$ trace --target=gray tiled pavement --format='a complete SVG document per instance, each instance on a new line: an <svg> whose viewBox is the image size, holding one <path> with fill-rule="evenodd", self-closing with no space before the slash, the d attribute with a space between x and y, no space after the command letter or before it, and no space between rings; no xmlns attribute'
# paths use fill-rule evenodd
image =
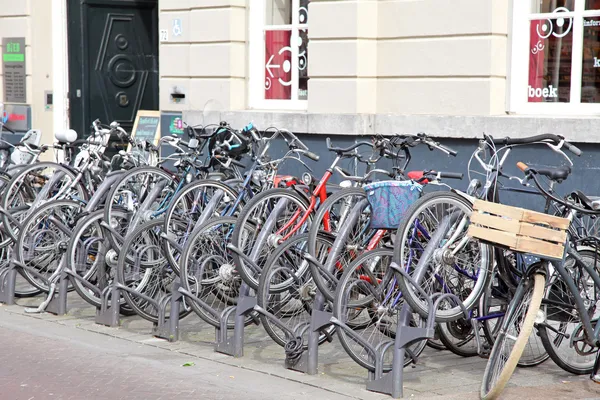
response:
<svg viewBox="0 0 600 400"><path fill-rule="evenodd" d="M238 398L242 393L245 398L267 399L269 394L286 393L288 385L292 396L284 398L332 398L387 399L387 396L366 391L364 387L366 371L352 361L336 341L320 346L319 373L316 377L286 370L282 367L284 356L282 348L273 343L261 327L251 326L246 329L245 352L244 358L233 358L213 351L214 330L193 314L181 321L181 340L175 344L151 337L152 325L138 317L123 317L121 328L102 327L94 323L94 309L72 293L69 297L69 315L60 317L49 314L24 314L23 305L37 305L42 299L21 299L18 306L0 306L0 349L11 349L0 354L0 399L31 398L6 396L6 386L13 394L34 387L44 368L70 383L56 388L57 393L34 398L118 398L119 392L129 399L173 398L179 392L178 398ZM448 352L426 348L417 366L405 368L405 398L447 398L476 399L485 361L479 358L462 358ZM570 375L548 361L537 368L517 369L504 398L600 398L600 385L593 384L587 378ZM243 374L257 374L244 378L253 383L263 382L269 389L266 393L249 391L240 378L221 378L206 379L206 371L218 371L228 377ZM41 335L45 331L60 330L61 341ZM122 357L119 348L135 349L134 354ZM196 367L182 368L181 363L194 360ZM13 368L11 360L19 360L20 368ZM13 370L6 377L6 360ZM153 362L131 363L132 358ZM98 370L93 367L97 361L103 366ZM118 365L117 370L111 371L112 364ZM96 376L103 384L94 384ZM97 354L99 348L107 354ZM17 387L15 381L26 385ZM78 343L78 335L85 335ZM113 381L116 374L121 381ZM48 363L47 368L38 358ZM121 376L132 376L124 381ZM28 331L27 325L36 325Z"/></svg>

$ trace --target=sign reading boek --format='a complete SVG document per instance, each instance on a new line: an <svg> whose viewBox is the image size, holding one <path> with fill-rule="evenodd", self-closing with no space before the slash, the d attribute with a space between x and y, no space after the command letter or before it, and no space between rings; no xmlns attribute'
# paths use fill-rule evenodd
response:
<svg viewBox="0 0 600 400"><path fill-rule="evenodd" d="M8 103L26 103L26 73L25 54L26 50L25 43L25 38L3 38L2 43L2 59L3 85L4 101Z"/></svg>

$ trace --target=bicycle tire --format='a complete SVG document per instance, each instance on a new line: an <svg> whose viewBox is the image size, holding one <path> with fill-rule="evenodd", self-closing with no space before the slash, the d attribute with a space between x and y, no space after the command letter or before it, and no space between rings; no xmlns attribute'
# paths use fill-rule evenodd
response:
<svg viewBox="0 0 600 400"><path fill-rule="evenodd" d="M463 214L462 219L472 212L472 204L460 195L452 192L433 192L425 195L413 204L407 211L406 215L397 232L394 249L394 261L400 266L405 268L405 260L407 251L406 242L410 233L422 212L432 205L440 209L439 205L444 204L450 207L458 207ZM491 246L479 242L471 239L466 245L476 246L481 255L481 261L475 267L477 271L472 271L475 282L473 287L465 297L464 293L453 293L460 296L464 307L469 311L474 308L485 291L492 269L493 263L491 255ZM404 298L415 312L419 314L426 319L429 311L427 301L421 299L421 295L407 281L402 274L398 274L398 284L402 291ZM450 322L460 318L463 314L460 306L446 302L449 308L440 307L436 312L435 318L436 322ZM442 270L452 274L457 272L454 268L454 264L460 258L452 256L449 261L443 261L440 255L440 265L445 264L449 267ZM418 240L425 238L425 234L415 234ZM431 291L421 286L425 292L431 295ZM436 271L436 276L441 272L439 267ZM432 263L430 261L427 266L429 271ZM465 225L462 232L466 232ZM408 260L412 260L412 254ZM470 260L467 254L466 259ZM463 276L467 275L460 272Z"/></svg>
<svg viewBox="0 0 600 400"><path fill-rule="evenodd" d="M193 230L196 225L201 214L200 210L193 211L192 213L178 214L177 211L182 203L188 210L198 205L198 201L195 193L193 199L188 197L196 190L207 187L212 187L222 191L226 204L236 200L238 196L238 192L225 183L214 180L200 180L191 183L183 187L173 198L164 216L164 227L163 231L173 240L177 241L179 245L183 247L186 239ZM179 273L179 262L176 256L178 252L169 240L165 240L165 254L174 269ZM183 235L178 235L174 226L178 224L184 226L188 229ZM238 212L243 207L243 203L238 204ZM221 213L217 213L217 217Z"/></svg>
<svg viewBox="0 0 600 400"><path fill-rule="evenodd" d="M172 174L158 167L144 166L140 166L132 169L125 173L118 182L116 182L108 193L104 205L104 215L105 221L112 221L111 212L117 208L120 210L124 207L119 201L114 202L117 192L126 186L131 178L137 175L148 174L155 174L154 178L168 182L172 182L174 178ZM124 238L135 229L139 223L143 223L146 219L141 217L138 224L129 224L123 232L116 232ZM119 252L121 249L121 243L113 233L109 233L108 237L111 242L111 247ZM126 210L131 213L131 218L134 219L137 209L129 209L136 206L129 204L125 206ZM146 191L149 187L145 187ZM116 204L118 207L114 208Z"/></svg>
<svg viewBox="0 0 600 400"><path fill-rule="evenodd" d="M378 313L379 306L385 303L375 298L372 290L364 289L364 297L351 303L349 297L350 291L355 296L360 294L357 289L358 285L356 282L368 284L372 279L363 280L359 274L359 279L354 279L354 273L362 268L362 263L371 258L377 258L385 263L387 258L390 262L394 254L391 249L381 248L361 254L347 269L339 282L333 306L333 313L334 317L357 332L361 331L365 332L368 341L375 340L375 333L381 334L380 345L384 341L390 341L395 340L395 330L392 323L398 318L392 315L389 319L390 328L382 330L382 325L379 320L373 330L369 331L370 326L366 326L356 320L365 310L360 310L358 314L351 315L355 320L350 322L345 311L346 308L354 313L358 312L358 306L364 306L367 313L365 320L373 320L372 312ZM375 364L367 353L362 355L353 349L355 344L364 349L361 344L353 340L351 336L347 334L345 329L338 327L337 331L339 340L347 354L358 364L369 371L375 371ZM417 358L427 345L427 339L415 343L410 346L411 352ZM384 361L383 371L390 371L392 367L389 351ZM413 312L413 323L423 326L425 322L419 315ZM406 353L404 366L409 365L412 360ZM397 313L403 306L392 304ZM390 274L388 277L393 287L394 274ZM366 308L370 304L375 307L376 311L370 311ZM381 271L388 270L386 265ZM378 346L372 343L373 348ZM420 318L416 323L415 318ZM379 283L383 283L378 280L374 279ZM388 289L383 291L387 293Z"/></svg>
<svg viewBox="0 0 600 400"><path fill-rule="evenodd" d="M162 240L154 229L160 229L164 224L163 219L154 219L141 224L134 229L124 240L118 260L116 278L119 283L126 286L136 285L135 292L142 292L159 303L164 295L172 294L169 285L173 284L176 277L173 271L169 269L168 262L164 254ZM146 320L154 323L158 323L158 310L155 305L148 303L144 298L134 296L128 291L122 291L123 298L135 313ZM132 247L138 239L146 240L146 244L154 238L160 245L156 246L146 245L141 248L145 250L144 254L148 254L150 259L138 263L133 266L133 273L131 273L131 260L136 259L131 257ZM185 302L181 303L179 317L183 318L191 313L191 309L187 307ZM137 283L138 273L142 271L141 283ZM157 285L151 285L156 281ZM139 267L140 271L135 270ZM126 261L130 261L127 265Z"/></svg>
<svg viewBox="0 0 600 400"><path fill-rule="evenodd" d="M232 236L231 243L247 256L253 252L259 255L255 261L259 269L260 269L266 260L270 251L278 245L279 241L274 238L270 237L267 243L262 243L258 249L254 249L254 243L248 242L246 229L251 229L254 235L260 234L258 227L270 216L270 212L263 212L259 210L261 221L251 220L254 212L261 206L266 207L270 205L268 202L273 202L273 204L279 204L278 200L285 199L295 204L300 212L304 213L308 208L308 203L305 197L290 189L283 189L275 188L260 193L249 201L239 215ZM241 257L234 251L232 255L234 260L236 269L243 280L252 289L257 290L259 281L259 271L253 271L253 268ZM248 243L253 246L244 246ZM295 234L303 233L299 231Z"/></svg>
<svg viewBox="0 0 600 400"><path fill-rule="evenodd" d="M31 181L25 178L28 174L36 170L44 170L51 168L58 170L73 181L76 177L75 172L66 166L52 162L40 162L28 166L18 171L4 189L2 193L1 205L3 209L19 222L23 222L33 210L30 210L31 206L22 205L19 209L10 204L17 194L22 197L38 201L47 199L40 199L39 194L34 191L29 185L24 186L25 182ZM2 212L0 216L4 232L15 242L18 236L18 227L15 227L13 222ZM85 201L89 200L89 194L79 181L76 185L79 197ZM12 212L10 210L19 210Z"/></svg>
<svg viewBox="0 0 600 400"><path fill-rule="evenodd" d="M70 234L59 229L51 234L50 231L41 235L45 229L39 230L33 229L35 226L40 224L40 218L46 218L45 214L59 207L71 210L69 214L61 215L66 219L72 219L71 221L63 220L60 221L68 228L73 225L75 216L80 212L83 207L81 203L70 200L53 200L32 211L22 225L15 245L16 253L16 260L28 266L37 270L38 274L45 274L49 277L53 275L52 270L58 269L63 261L65 256L64 250L60 249L61 245L66 245L70 239ZM28 282L40 290L45 292L49 292L49 288L46 281L31 273L26 269L22 269L22 274ZM36 246L36 251L45 254L56 252L57 258L50 255L50 259L46 256L41 257L42 265L36 265L31 257L33 250L33 246L26 240L35 238L37 242ZM73 288L71 283L69 283L69 291ZM49 241L42 241L42 239L48 239ZM37 248L41 244L42 248ZM33 234L33 238L29 236Z"/></svg>
<svg viewBox="0 0 600 400"><path fill-rule="evenodd" d="M471 357L479 355L475 336L470 320L466 320L462 318L453 322L441 323L437 325L440 340L448 350L457 355L463 357ZM454 341L458 339L458 343Z"/></svg>
<svg viewBox="0 0 600 400"><path fill-rule="evenodd" d="M503 322L502 327L492 349L483 377L480 393L482 399L494 399L499 396L511 377L516 367L532 332L544 292L545 276L536 272L532 277L527 278L526 282L522 283L517 291ZM512 339L514 336L508 334L508 330L515 326L515 322L520 325L517 329L518 334L508 355L503 353L507 339ZM504 365L499 364L505 361Z"/></svg>
<svg viewBox="0 0 600 400"><path fill-rule="evenodd" d="M550 358L562 369L570 373L578 375L590 374L593 370L598 350L592 352L590 346L586 344L584 340L573 343L570 338L577 337L586 337L581 333L566 330L570 328L581 329L581 322L579 318L575 320L568 317L573 317L572 309L562 309L557 305L547 305L542 302L542 310L545 316L545 324L539 324L537 328L543 345ZM544 298L549 298L559 303L576 304L572 295L557 272L549 280ZM593 264L598 255L594 250L577 249L578 253L584 258L588 258ZM581 293L585 292L594 291L595 285L589 286L581 279L574 279ZM546 326L550 318L560 323L558 327L553 326L559 333L553 331ZM575 353L575 357L583 357L572 360L564 352ZM598 304L598 299L591 298L592 302ZM579 346L586 346L586 351ZM566 292L559 293L559 289ZM550 311L553 315L549 316Z"/></svg>
<svg viewBox="0 0 600 400"><path fill-rule="evenodd" d="M195 229L190 236L183 249L180 275L182 288L199 298L212 307L216 313L211 313L191 299L188 303L192 310L203 320L215 328L220 328L220 319L215 314L220 315L227 308L236 304L239 294L240 278L232 274L233 266L233 259L231 253L226 247L227 243L226 237L214 236L230 231L237 221L235 217L218 217L209 220ZM198 242L208 243L212 247L198 255ZM249 315L244 324L249 326L253 321L254 315ZM235 322L230 319L227 323L228 329L233 329ZM212 270L199 269L213 266ZM198 276L202 273L202 277L199 282ZM204 258L199 261L199 257ZM212 300L207 299L212 296Z"/></svg>
<svg viewBox="0 0 600 400"><path fill-rule="evenodd" d="M300 261L303 257L303 252L307 251L308 234L301 234L290 239L276 248L267 261L261 273L257 293L257 305L279 319L280 324L287 325L291 331L301 324L310 323L310 316L312 312L312 303L316 294L311 286L312 277L306 261ZM262 326L274 342L281 346L285 347L289 339L296 339L286 337L286 332L281 329L278 324L273 323L271 318L259 313ZM319 344L323 343L335 330L332 324L328 329L328 335L321 333L319 337ZM304 349L308 348L308 331L306 329L303 343ZM300 266L288 259L295 255L299 258ZM279 279L282 275L284 280L272 286L273 279ZM326 238L321 236L318 240L325 242ZM283 293L284 299L280 298Z"/></svg>
<svg viewBox="0 0 600 400"><path fill-rule="evenodd" d="M348 204L354 205L357 201L367 198L366 193L363 188L346 188L335 193L328 197L326 201L320 206L315 215L309 231L308 246L308 253L314 256L316 249L317 239L319 235L328 234L334 238L338 237L337 233L341 226L332 227L330 232L324 231L324 225L323 221L326 215L331 216L331 209L342 200L346 198L352 197L352 202L348 199ZM343 268L338 268L334 271L326 271L330 273L323 273L318 266L311 264L311 268L313 279L318 288L327 300L333 301L337 284L337 280L343 273ZM329 264L329 259L338 260L347 259L341 254L345 251L341 249L335 254L330 254L322 265L324 267Z"/></svg>
<svg viewBox="0 0 600 400"><path fill-rule="evenodd" d="M73 231L67 250L67 266L71 268L73 272L89 282L98 284L98 272L97 263L101 262L106 263L106 253L111 250L106 230L100 226L100 222L104 220L104 209L99 209L79 220ZM72 279L73 285L75 290L86 302L95 307L100 307L102 299L89 289L78 279ZM107 277L106 285L110 285L111 281L110 276L116 274L116 265L112 266L106 265L105 270ZM127 213L124 211L114 211L112 217L127 220ZM94 241L89 246L85 254L79 253L86 241ZM89 230L94 230L97 236L91 237L89 236L94 233ZM99 247L92 248L97 242ZM125 300L121 299L122 306ZM91 265L86 261L92 261ZM115 251L114 255L119 255Z"/></svg>

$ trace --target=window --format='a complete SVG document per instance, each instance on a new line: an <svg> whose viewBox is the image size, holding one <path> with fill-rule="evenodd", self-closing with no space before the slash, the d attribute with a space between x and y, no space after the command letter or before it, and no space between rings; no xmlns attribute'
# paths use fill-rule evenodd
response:
<svg viewBox="0 0 600 400"><path fill-rule="evenodd" d="M309 0L253 0L250 4L250 22L249 69L250 73L249 100L251 108L257 108L291 110L305 109L307 105L308 93L308 6Z"/></svg>
<svg viewBox="0 0 600 400"><path fill-rule="evenodd" d="M600 113L600 0L515 0L513 4L514 12L513 24L510 106L510 111L529 113L576 114L583 115Z"/></svg>

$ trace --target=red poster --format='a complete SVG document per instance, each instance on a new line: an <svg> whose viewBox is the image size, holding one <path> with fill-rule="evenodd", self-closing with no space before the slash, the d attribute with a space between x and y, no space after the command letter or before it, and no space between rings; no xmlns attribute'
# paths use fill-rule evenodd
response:
<svg viewBox="0 0 600 400"><path fill-rule="evenodd" d="M543 90L544 86L544 61L545 39L541 37L538 33L546 21L531 21L530 26L529 66L529 73L528 102L542 102L543 98L540 96L536 96L536 89Z"/></svg>
<svg viewBox="0 0 600 400"><path fill-rule="evenodd" d="M291 61L291 50L290 45L291 31L273 30L265 32L265 99L287 100L291 100L291 87L292 83L291 70L292 66Z"/></svg>

